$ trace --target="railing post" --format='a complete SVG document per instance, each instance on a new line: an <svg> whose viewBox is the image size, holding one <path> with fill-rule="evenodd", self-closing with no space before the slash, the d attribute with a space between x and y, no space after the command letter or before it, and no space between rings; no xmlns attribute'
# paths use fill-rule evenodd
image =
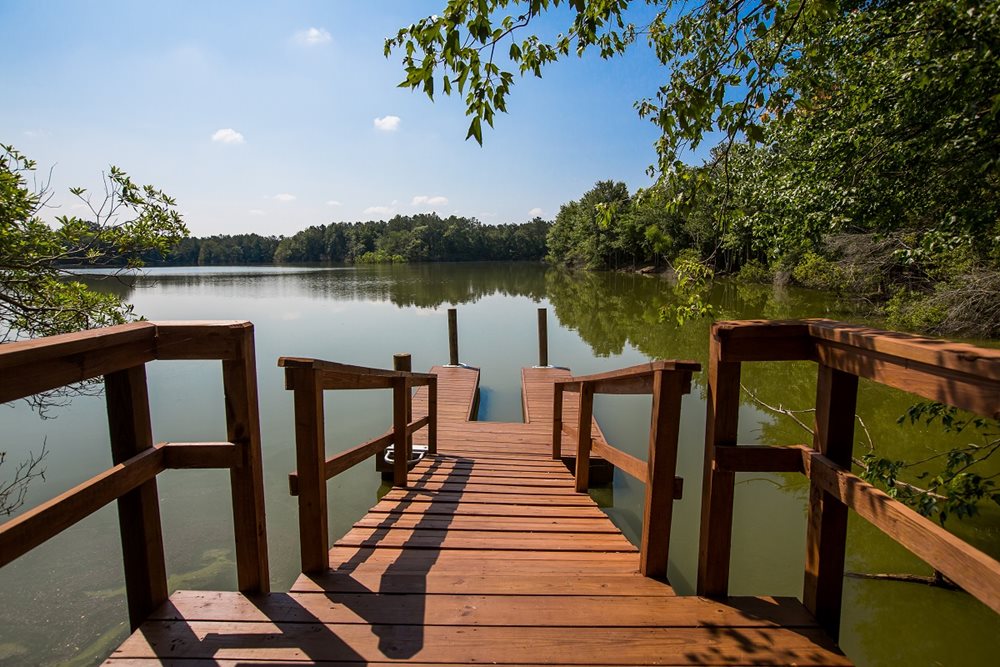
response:
<svg viewBox="0 0 1000 667"><path fill-rule="evenodd" d="M117 502L122 545L127 602L131 629L136 630L155 609L168 599L168 592L156 479L152 479L120 497ZM105 378L106 401L113 463L116 465L153 446L145 368L142 365L107 374Z"/></svg>
<svg viewBox="0 0 1000 667"><path fill-rule="evenodd" d="M549 366L548 357L547 332L547 312L546 308L538 308L538 334L539 356L539 366L544 368Z"/></svg>
<svg viewBox="0 0 1000 667"><path fill-rule="evenodd" d="M222 362L228 440L240 449L240 466L230 469L230 476L233 510L238 590L244 593L269 593L269 571L267 545L260 428L253 324L245 323L240 337L239 358Z"/></svg>
<svg viewBox="0 0 1000 667"><path fill-rule="evenodd" d="M395 371L412 372L412 361L410 353L398 353L393 355L393 367ZM412 394L406 399L406 420L407 424L413 421L412 408ZM412 435L406 436L405 454L405 458L408 462L412 449Z"/></svg>
<svg viewBox="0 0 1000 667"><path fill-rule="evenodd" d="M404 377L392 379L393 391L393 447L394 451L393 484L398 487L407 487L408 459L406 444L407 412L409 408L409 394L411 390L409 379Z"/></svg>
<svg viewBox="0 0 1000 667"><path fill-rule="evenodd" d="M323 392L319 374L311 368L290 368L285 371L290 376L294 399L296 454L298 478L298 513L302 572L307 573L325 572L329 567L326 481L325 470L325 433L323 399Z"/></svg>
<svg viewBox="0 0 1000 667"><path fill-rule="evenodd" d="M844 571L848 513L847 507L811 481L810 487L803 603L836 642L839 633ZM820 364L818 371L815 422L814 448L838 465L849 470L851 466L858 383L857 376Z"/></svg>
<svg viewBox="0 0 1000 667"><path fill-rule="evenodd" d="M727 596L731 553L735 473L717 470L715 466L716 448L735 446L737 441L740 389L740 362L721 362L722 345L713 326L709 355L708 389L705 454L703 476L697 591L699 595L718 598Z"/></svg>
<svg viewBox="0 0 1000 667"><path fill-rule="evenodd" d="M428 414L429 418L428 429L428 454L437 454L438 403L438 384L437 377L433 377L428 384Z"/></svg>
<svg viewBox="0 0 1000 667"><path fill-rule="evenodd" d="M681 404L682 397L690 388L690 372L668 372L660 370L654 373L653 380L652 411L647 462L647 478L640 550L640 573L650 578L665 579L667 574L678 444Z"/></svg>
<svg viewBox="0 0 1000 667"><path fill-rule="evenodd" d="M552 444L552 458L555 460L561 460L562 428L563 415L564 385L555 382L554 386L553 419Z"/></svg>
<svg viewBox="0 0 1000 667"><path fill-rule="evenodd" d="M586 492L589 487L589 464L592 441L592 424L594 389L593 384L589 382L580 382L579 392L578 437L575 475L577 492Z"/></svg>
<svg viewBox="0 0 1000 667"><path fill-rule="evenodd" d="M458 340L457 317L457 308L448 308L448 315L449 355L449 365L454 366L459 366Z"/></svg>

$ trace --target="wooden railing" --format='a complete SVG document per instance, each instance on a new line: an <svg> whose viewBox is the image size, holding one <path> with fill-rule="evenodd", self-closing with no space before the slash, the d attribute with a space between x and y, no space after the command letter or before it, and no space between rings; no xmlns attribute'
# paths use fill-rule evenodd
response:
<svg viewBox="0 0 1000 667"><path fill-rule="evenodd" d="M334 476L373 456L379 455L391 445L394 451L393 482L395 486L406 487L413 433L426 426L428 430L428 453L436 453L437 437L437 375L409 372L409 355L396 355L395 370L369 368L313 359L282 357L277 364L285 369L285 387L294 392L295 432L297 470L289 474L290 494L298 497L301 566L304 573L325 572L328 568L328 531L326 482ZM379 437L328 458L325 449L323 390L393 389L393 426L388 432ZM412 418L412 388L426 385L428 389L428 414L415 422Z"/></svg>
<svg viewBox="0 0 1000 667"><path fill-rule="evenodd" d="M691 374L700 370L699 363L688 361L657 361L606 373L575 377L554 383L552 458L561 459L562 433L567 433L577 441L575 474L577 491L586 492L589 486L589 467L591 455L599 456L646 485L640 548L640 571L644 576L666 579L673 500L679 499L682 491L681 480L676 477L677 455L681 398L691 390ZM592 437L594 394L652 394L652 411L647 461L643 461ZM563 423L563 398L566 391L580 393L576 428Z"/></svg>
<svg viewBox="0 0 1000 667"><path fill-rule="evenodd" d="M715 598L728 595L735 476L737 472L800 472L810 479L803 603L834 638L838 636L842 600L848 509L852 510L1000 614L1000 564L850 472L859 376L985 416L1000 417L1000 351L878 330L826 320L717 322L712 329L709 357L708 408L697 593ZM812 446L777 447L737 445L741 363L745 362L806 360L818 363L814 441Z"/></svg>
<svg viewBox="0 0 1000 667"><path fill-rule="evenodd" d="M182 468L229 468L230 474L239 591L250 593L267 593L269 585L253 328L248 321L219 322L142 322L28 341L0 345L0 404L103 376L104 380L113 466L55 498L0 525L0 567L7 564L111 502L117 499L129 616L133 630L169 597L156 480L163 470ZM163 359L222 360L228 442L154 444L144 364Z"/></svg>

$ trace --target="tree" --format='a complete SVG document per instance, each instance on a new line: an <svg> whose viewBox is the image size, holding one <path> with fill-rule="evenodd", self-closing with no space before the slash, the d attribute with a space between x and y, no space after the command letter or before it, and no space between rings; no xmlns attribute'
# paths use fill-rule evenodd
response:
<svg viewBox="0 0 1000 667"><path fill-rule="evenodd" d="M90 212L90 217L57 216L52 227L39 215L50 198L45 186L33 191L27 181L36 164L11 146L0 145L0 344L23 338L44 336L121 323L132 317L132 308L113 294L96 292L73 277L72 266L141 266L144 253L166 253L188 233L169 196L151 186L138 186L122 171L113 165L104 178L105 194L98 203L83 187L70 190ZM30 480L45 474L41 464L47 454L44 443L38 455L31 454L16 466L11 477L0 481L0 514L9 514L22 504ZM51 397L35 398L31 403L42 412L51 404ZM4 463L5 453L0 452L0 466Z"/></svg>
<svg viewBox="0 0 1000 667"><path fill-rule="evenodd" d="M665 206L681 213L702 254L723 269L735 271L746 261L762 262L777 275L801 276L818 287L823 276L836 276L836 285L885 305L894 325L945 334L1000 335L1000 304L992 297L1000 287L1000 50L1000 0L706 0L697 4L673 0L451 0L440 14L420 20L385 41L386 53L401 52L405 78L400 85L426 92L463 93L471 121L468 136L482 142L482 122L492 125L495 112L504 110L517 73L541 76L546 66L573 53L596 52L608 59L644 42L664 66L664 80L654 96L634 101L639 113L660 128L654 172L671 196ZM677 157L710 136L722 137L704 166L682 164ZM618 251L627 256L641 241L634 232ZM648 244L668 245L666 236L649 227ZM824 271L794 270L803 259Z"/></svg>
<svg viewBox="0 0 1000 667"><path fill-rule="evenodd" d="M823 66L832 46L823 37L831 22L853 11L897 4L891 1L825 0L706 0L697 4L676 0L650 0L644 4L631 0L450 0L441 13L420 20L385 41L385 55L402 49L405 78L400 86L421 90L432 98L436 91L465 95L467 114L472 118L467 135L482 143L482 122L492 126L495 112L506 110L506 99L514 82L514 72L541 77L544 68L563 57L597 51L603 59L620 55L643 38L666 69L666 80L653 97L635 101L639 114L659 127L663 135L657 143L660 173L667 174L676 163L681 149L697 147L709 131L721 130L729 143L744 135L753 140L762 138L761 122L766 114L782 116L796 109L795 73ZM520 40L519 35L542 16L561 8L568 10L558 15L568 17L563 26L547 35L532 34Z"/></svg>
<svg viewBox="0 0 1000 667"><path fill-rule="evenodd" d="M150 185L138 186L122 170L112 166L104 178L105 195L98 201L82 188L70 189L90 214L87 218L63 215L55 218L55 226L51 226L39 216L50 198L46 187L33 191L26 180L35 168L35 163L10 146L0 146L0 342L123 323L132 317L132 309L113 294L96 292L74 278L72 268L76 266L141 266L143 253L156 252L165 255L188 233L171 197Z"/></svg>

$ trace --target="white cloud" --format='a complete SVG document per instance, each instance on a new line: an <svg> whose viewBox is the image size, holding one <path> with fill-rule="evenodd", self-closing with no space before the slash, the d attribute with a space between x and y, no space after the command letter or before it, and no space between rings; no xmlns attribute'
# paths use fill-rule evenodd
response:
<svg viewBox="0 0 1000 667"><path fill-rule="evenodd" d="M432 196L421 195L413 197L411 204L413 206L442 206L448 204L448 198L443 196Z"/></svg>
<svg viewBox="0 0 1000 667"><path fill-rule="evenodd" d="M364 209L363 213L367 215L376 215L385 216L392 215L396 210L391 206L371 206L365 209Z"/></svg>
<svg viewBox="0 0 1000 667"><path fill-rule="evenodd" d="M244 135L231 128L223 128L218 130L212 135L211 140L214 142L228 144L241 144L245 143Z"/></svg>
<svg viewBox="0 0 1000 667"><path fill-rule="evenodd" d="M339 207L342 206L342 202L335 200L328 200L326 203L327 206L335 207Z"/></svg>
<svg viewBox="0 0 1000 667"><path fill-rule="evenodd" d="M42 129L28 129L23 132L23 135L28 138L34 139L35 138L46 138L51 136L51 133L49 131Z"/></svg>
<svg viewBox="0 0 1000 667"><path fill-rule="evenodd" d="M373 122L376 129L386 132L393 132L399 129L401 121L400 117L393 115L387 115L381 118L375 118Z"/></svg>
<svg viewBox="0 0 1000 667"><path fill-rule="evenodd" d="M294 201L298 198L294 195L286 193L281 193L274 196L273 199L280 202L289 202Z"/></svg>
<svg viewBox="0 0 1000 667"><path fill-rule="evenodd" d="M311 28L298 31L294 36L294 41L303 46L314 46L326 44L332 41L331 34L324 28L309 27Z"/></svg>
<svg viewBox="0 0 1000 667"><path fill-rule="evenodd" d="M540 207L535 207L528 211L528 215L534 217L539 217L543 215L543 211Z"/></svg>
<svg viewBox="0 0 1000 667"><path fill-rule="evenodd" d="M266 211L259 209L252 209L248 211L248 214L254 216L262 216L266 215Z"/></svg>

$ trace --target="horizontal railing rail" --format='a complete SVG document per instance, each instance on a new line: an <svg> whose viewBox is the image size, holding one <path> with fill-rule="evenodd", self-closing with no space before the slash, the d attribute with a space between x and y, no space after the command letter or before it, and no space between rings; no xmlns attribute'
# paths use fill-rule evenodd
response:
<svg viewBox="0 0 1000 667"><path fill-rule="evenodd" d="M784 472L804 474L810 480L810 492L803 602L833 637L838 635L841 613L848 510L853 511L995 611L1000 613L1000 563L851 472L858 379L867 379L986 416L1000 417L1000 351L824 320L719 322L713 325L709 356L709 394L698 581L698 594L714 597L727 596L732 532L735 472ZM813 445L771 446L737 444L741 363L759 361L804 361L818 363L815 435Z"/></svg>
<svg viewBox="0 0 1000 667"><path fill-rule="evenodd" d="M394 370L364 367L308 358L280 357L277 365L285 369L285 387L294 392L296 459L297 469L289 474L289 493L298 497L301 566L304 573L324 572L328 567L328 529L326 481L369 458L383 454L390 446L394 449L393 482L395 486L406 487L412 448L412 435L419 430L427 427L428 453L435 453L437 445L437 375L410 372L410 354L394 355ZM326 456L323 390L393 389L393 426L385 434L330 457ZM426 386L428 394L428 414L416 420L412 417L412 390L419 386Z"/></svg>
<svg viewBox="0 0 1000 667"><path fill-rule="evenodd" d="M238 588L245 593L265 593L269 587L253 325L244 321L211 322L143 322L0 345L0 402L8 402L104 376L113 466L52 499L0 525L0 567L10 563L115 500L118 504L129 617L133 630L167 599L168 591L156 476L168 469L229 468L232 494ZM145 369L147 362L168 359L222 360L228 442L154 444Z"/></svg>
<svg viewBox="0 0 1000 667"><path fill-rule="evenodd" d="M555 460L561 459L562 437L564 433L576 441L576 491L587 492L589 485L590 456L598 456L646 485L640 548L640 573L649 577L666 579L673 501L682 497L684 481L676 475L681 397L690 392L692 373L700 371L700 364L690 361L665 361L661 360L609 372L558 380L554 384L552 455ZM652 414L647 460L643 461L592 436L594 394L652 394ZM563 423L564 392L579 392L579 401L576 428Z"/></svg>

